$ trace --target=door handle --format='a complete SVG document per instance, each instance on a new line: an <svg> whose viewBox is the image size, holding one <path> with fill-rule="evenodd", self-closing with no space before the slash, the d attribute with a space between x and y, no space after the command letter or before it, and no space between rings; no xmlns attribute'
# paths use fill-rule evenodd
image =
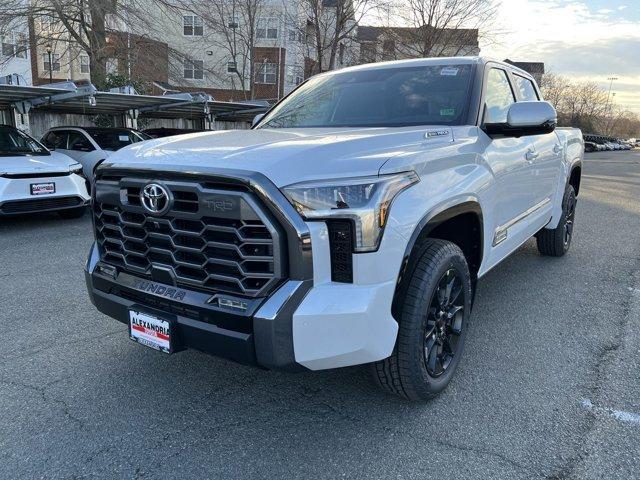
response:
<svg viewBox="0 0 640 480"><path fill-rule="evenodd" d="M539 156L539 154L532 150L530 150L525 154L525 158L526 162L530 164L534 162Z"/></svg>
<svg viewBox="0 0 640 480"><path fill-rule="evenodd" d="M562 153L564 149L562 145L556 144L553 149L553 152L557 155L561 154Z"/></svg>

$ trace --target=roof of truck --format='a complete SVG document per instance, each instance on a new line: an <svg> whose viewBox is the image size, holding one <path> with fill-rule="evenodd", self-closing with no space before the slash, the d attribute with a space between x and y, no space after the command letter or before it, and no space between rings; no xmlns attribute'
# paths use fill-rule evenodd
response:
<svg viewBox="0 0 640 480"><path fill-rule="evenodd" d="M532 77L529 73L514 65L501 61L486 57L478 56L462 56L458 57L442 57L422 58L381 62L359 65L331 71L322 74L329 75L342 72L371 70L389 68L416 67L434 65L484 65L489 62L499 64L511 70L517 71L528 77Z"/></svg>

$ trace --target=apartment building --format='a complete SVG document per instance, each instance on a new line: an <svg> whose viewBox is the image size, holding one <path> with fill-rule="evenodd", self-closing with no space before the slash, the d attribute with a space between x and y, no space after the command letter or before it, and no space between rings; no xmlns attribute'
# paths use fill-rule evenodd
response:
<svg viewBox="0 0 640 480"><path fill-rule="evenodd" d="M12 24L0 27L0 78L13 74L17 74L23 77L28 84L32 83L31 62L31 55L29 46L28 27L26 19L21 22L12 22Z"/></svg>
<svg viewBox="0 0 640 480"><path fill-rule="evenodd" d="M357 42L359 46L358 64L432 56L446 57L453 56L477 56L480 52L477 29L444 29L436 30L429 26L417 27L395 27L359 26L357 32Z"/></svg>
<svg viewBox="0 0 640 480"><path fill-rule="evenodd" d="M30 64L32 80L34 85L71 80L77 82L90 81L91 63L90 56L75 40L60 20L51 15L42 15L29 19L29 45L31 53ZM106 58L106 72L149 81L168 81L168 44L145 36L118 29L121 25L111 24L106 39L106 45L103 53Z"/></svg>
<svg viewBox="0 0 640 480"><path fill-rule="evenodd" d="M164 41L169 45L169 76L167 84L156 83L156 87L168 91L205 91L220 100L244 100L254 98L276 101L304 80L305 47L298 7L295 3L287 4L277 0L265 0L249 11L232 3L222 3L210 8L205 5L194 5L193 10L182 10L175 8L167 8L157 11L155 23L161 27ZM252 27L250 18L255 19Z"/></svg>

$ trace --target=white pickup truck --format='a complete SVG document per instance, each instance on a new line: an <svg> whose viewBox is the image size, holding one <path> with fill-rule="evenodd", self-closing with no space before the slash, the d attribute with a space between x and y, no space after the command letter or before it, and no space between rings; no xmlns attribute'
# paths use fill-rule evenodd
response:
<svg viewBox="0 0 640 480"><path fill-rule="evenodd" d="M369 363L376 383L390 392L416 401L430 398L447 386L461 358L477 280L534 235L542 255L563 256L571 244L584 145L580 130L556 129L556 111L543 100L532 76L510 65L478 58L438 58L365 65L322 74L309 79L256 122L252 130L199 133L145 142L116 152L96 170L93 207L96 240L85 268L92 303L101 311L128 325L131 339L166 353L192 348L248 364L283 370L317 370Z"/></svg>

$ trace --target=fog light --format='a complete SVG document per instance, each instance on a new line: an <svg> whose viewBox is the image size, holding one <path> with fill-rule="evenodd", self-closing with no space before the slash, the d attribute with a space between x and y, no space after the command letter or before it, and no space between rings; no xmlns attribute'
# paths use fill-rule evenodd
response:
<svg viewBox="0 0 640 480"><path fill-rule="evenodd" d="M99 274L107 276L115 279L117 275L117 269L114 267L110 265L99 264L96 268Z"/></svg>
<svg viewBox="0 0 640 480"><path fill-rule="evenodd" d="M246 302L236 299L224 297L218 297L218 305L223 308L230 308L232 309L246 311L248 306Z"/></svg>
<svg viewBox="0 0 640 480"><path fill-rule="evenodd" d="M340 221L336 220L327 222L330 246L331 266L331 278L333 282L348 283L353 283L353 245L354 243L352 229L353 224L349 221Z"/></svg>

